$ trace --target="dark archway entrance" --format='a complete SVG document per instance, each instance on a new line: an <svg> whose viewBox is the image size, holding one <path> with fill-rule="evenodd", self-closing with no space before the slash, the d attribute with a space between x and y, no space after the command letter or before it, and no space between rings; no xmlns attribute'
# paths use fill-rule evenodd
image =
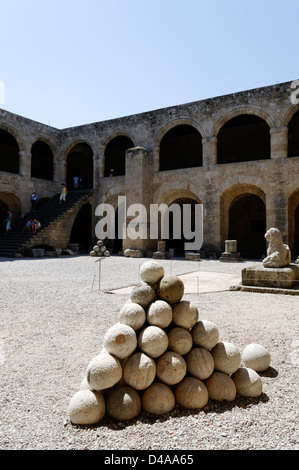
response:
<svg viewBox="0 0 299 470"><path fill-rule="evenodd" d="M292 253L292 259L297 259L299 256L299 203L294 213L294 253Z"/></svg>
<svg viewBox="0 0 299 470"><path fill-rule="evenodd" d="M104 176L107 177L111 174L111 170L113 170L113 176L118 176L125 175L125 169L126 151L134 147L134 143L129 137L125 136L117 136L110 141L107 145L105 151L105 163Z"/></svg>
<svg viewBox="0 0 299 470"><path fill-rule="evenodd" d="M160 148L160 171L180 169L183 168L197 167L202 165L202 136L195 128L189 125L178 125L167 132L161 141Z"/></svg>
<svg viewBox="0 0 299 470"><path fill-rule="evenodd" d="M91 205L88 203L82 207L77 216L74 222L71 233L70 238L70 243L79 244L79 251L82 253L87 253L91 247L92 241L92 212Z"/></svg>
<svg viewBox="0 0 299 470"><path fill-rule="evenodd" d="M72 148L68 155L67 160L67 173L66 184L68 189L71 190L74 188L74 184L73 179L76 176L83 179L83 182L80 189L93 189L93 152L91 148L88 144L83 143L79 143Z"/></svg>
<svg viewBox="0 0 299 470"><path fill-rule="evenodd" d="M5 221L7 217L7 212L9 209L6 203L5 202L0 200L0 230L1 232L5 231Z"/></svg>
<svg viewBox="0 0 299 470"><path fill-rule="evenodd" d="M181 236L179 239L175 238L175 234L174 223L177 223L175 217L176 217L175 212L169 212L169 238L166 242L166 246L167 250L174 249L174 256L179 257L184 257L185 253L185 243L191 242L195 240L190 239L186 239L184 235L183 224L183 205L187 204L191 206L191 220L188 222L191 232L194 232L195 228L195 206L199 203L193 199L189 198L183 198L175 201L171 204L175 204L179 206L180 220L180 230Z"/></svg>
<svg viewBox="0 0 299 470"><path fill-rule="evenodd" d="M53 154L51 149L48 144L42 141L38 141L33 144L31 151L31 177L34 177L53 181Z"/></svg>
<svg viewBox="0 0 299 470"><path fill-rule="evenodd" d="M268 124L261 118L257 116L249 114L242 114L231 119L223 125L218 135L217 152L217 163L221 164L228 163L232 163L248 161L252 161L270 158L270 130Z"/></svg>
<svg viewBox="0 0 299 470"><path fill-rule="evenodd" d="M0 171L3 171L18 174L19 172L19 147L17 142L15 138L8 132L0 128Z"/></svg>
<svg viewBox="0 0 299 470"><path fill-rule="evenodd" d="M251 194L247 194L236 197L229 210L229 230L228 239L237 240L238 246L238 250L243 258L255 259L259 259L264 255L266 255L266 241L264 237L266 230L266 208L264 203L259 196Z"/></svg>

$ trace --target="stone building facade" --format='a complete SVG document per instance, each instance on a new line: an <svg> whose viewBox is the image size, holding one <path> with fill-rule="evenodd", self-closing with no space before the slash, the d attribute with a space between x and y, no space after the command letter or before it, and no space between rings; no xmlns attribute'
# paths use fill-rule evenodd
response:
<svg viewBox="0 0 299 470"><path fill-rule="evenodd" d="M94 234L97 221L95 210L99 204L108 203L117 208L118 196L126 196L126 204L141 203L148 209L151 204L202 203L204 216L203 235L203 250L222 253L226 239L237 239L242 258L258 258L265 253L264 232L271 227L279 228L292 251L293 259L299 255L299 101L294 94L293 82L288 82L110 120L63 129L56 129L0 109L0 213L10 208L18 218L29 211L31 190L37 191L41 199L49 198L60 191L60 184L64 181L71 190L73 176L83 176L85 187L93 188L91 224ZM154 251L158 240L124 240L114 241L114 251L135 248ZM182 253L182 240L169 239L167 243L168 248L175 248L177 255ZM113 168L113 177L109 176Z"/></svg>

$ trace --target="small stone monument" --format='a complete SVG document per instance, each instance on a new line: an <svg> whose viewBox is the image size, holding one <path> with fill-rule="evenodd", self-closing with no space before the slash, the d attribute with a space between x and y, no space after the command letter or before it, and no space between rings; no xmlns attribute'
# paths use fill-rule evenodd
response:
<svg viewBox="0 0 299 470"><path fill-rule="evenodd" d="M225 243L225 251L221 254L220 261L223 262L238 262L243 261L241 257L239 252L237 252L237 240L226 240Z"/></svg>
<svg viewBox="0 0 299 470"><path fill-rule="evenodd" d="M270 228L265 235L266 240L268 241L267 256L262 262L261 266L242 269L242 285L245 286L266 287L284 289L293 289L299 280L299 266L294 263L291 263L291 253L288 245L283 243L281 233L278 228Z"/></svg>
<svg viewBox="0 0 299 470"><path fill-rule="evenodd" d="M169 253L166 250L166 241L160 240L158 242L157 251L153 253L153 258L156 259L169 259L170 257Z"/></svg>

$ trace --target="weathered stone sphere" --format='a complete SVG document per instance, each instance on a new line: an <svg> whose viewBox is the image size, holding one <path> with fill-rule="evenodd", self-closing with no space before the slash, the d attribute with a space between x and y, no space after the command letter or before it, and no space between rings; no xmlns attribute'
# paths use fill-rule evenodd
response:
<svg viewBox="0 0 299 470"><path fill-rule="evenodd" d="M209 351L203 348L193 348L186 357L187 371L193 376L201 380L205 380L213 373L214 369L214 361L212 356Z"/></svg>
<svg viewBox="0 0 299 470"><path fill-rule="evenodd" d="M171 329L169 333L168 334L168 346L169 350L176 352L182 356L186 354L192 349L193 343L191 334L184 328L178 327L174 327L176 328Z"/></svg>
<svg viewBox="0 0 299 470"><path fill-rule="evenodd" d="M227 342L219 342L212 348L211 353L213 357L215 365L215 369L219 371L230 375L236 371L240 367L241 363L241 354L238 348L234 344Z"/></svg>
<svg viewBox="0 0 299 470"><path fill-rule="evenodd" d="M145 308L152 302L156 299L156 294L155 290L152 285L149 284L144 282L139 282L141 283L136 284L133 289L130 295L130 300L140 305Z"/></svg>
<svg viewBox="0 0 299 470"><path fill-rule="evenodd" d="M148 389L143 392L142 399L142 407L146 412L157 415L161 415L170 412L174 409L175 405L175 397L172 391L167 385L162 383L156 382L151 385Z"/></svg>
<svg viewBox="0 0 299 470"><path fill-rule="evenodd" d="M110 354L103 352L92 359L89 363L87 367L87 373L86 375L88 383L91 389L96 390L103 390L113 386L121 379L122 375L122 368L119 360L115 357Z"/></svg>
<svg viewBox="0 0 299 470"><path fill-rule="evenodd" d="M120 421L124 421L133 419L138 416L141 410L141 401L138 392L129 386L125 385L124 386L118 387L112 391L107 399L107 413L113 418Z"/></svg>
<svg viewBox="0 0 299 470"><path fill-rule="evenodd" d="M98 240L97 242L97 246L100 247L104 245L102 244L104 244L102 240Z"/></svg>
<svg viewBox="0 0 299 470"><path fill-rule="evenodd" d="M192 328L196 324L198 320L198 315L199 315L197 307L189 301L183 300L175 305L173 309L173 323L178 326L188 329Z"/></svg>
<svg viewBox="0 0 299 470"><path fill-rule="evenodd" d="M200 380L194 377L185 377L182 382L177 385L175 389L175 394L176 402L181 406L188 409L200 409L206 406L208 402L209 397L207 388L205 384Z"/></svg>
<svg viewBox="0 0 299 470"><path fill-rule="evenodd" d="M90 250L90 256L94 257L97 256L97 252L96 252L92 250L91 252Z"/></svg>
<svg viewBox="0 0 299 470"><path fill-rule="evenodd" d="M258 373L252 369L244 367L240 367L232 376L232 380L233 380L236 387L237 393L242 396L249 397L259 397L262 393L262 380Z"/></svg>
<svg viewBox="0 0 299 470"><path fill-rule="evenodd" d="M220 372L214 372L206 381L206 386L208 390L209 396L211 400L220 401L233 401L236 397L236 387L232 378L228 375L224 373Z"/></svg>
<svg viewBox="0 0 299 470"><path fill-rule="evenodd" d="M123 359L127 357L133 353L137 346L137 337L134 329L127 325L118 323L113 326L109 328L104 337L103 344L108 353L115 355L118 359Z"/></svg>
<svg viewBox="0 0 299 470"><path fill-rule="evenodd" d="M270 366L271 358L270 354L264 346L255 343L251 343L244 348L241 354L241 358L245 366L250 368L258 372L262 372L266 370Z"/></svg>
<svg viewBox="0 0 299 470"><path fill-rule="evenodd" d="M124 366L123 373L123 377L126 383L133 388L137 390L143 390L147 388L151 385L155 378L156 372L156 365L153 359L145 354L141 352L137 352L127 359Z"/></svg>
<svg viewBox="0 0 299 470"><path fill-rule="evenodd" d="M202 347L208 350L212 349L219 341L219 330L217 326L212 322L204 319L198 321L193 327L191 332L194 344L198 346Z"/></svg>
<svg viewBox="0 0 299 470"><path fill-rule="evenodd" d="M140 269L140 277L142 281L151 284L155 285L164 275L164 267L155 261L148 261L143 264Z"/></svg>
<svg viewBox="0 0 299 470"><path fill-rule="evenodd" d="M162 300L156 300L149 305L147 309L147 320L150 325L157 326L161 328L165 328L168 327L172 320L172 307L166 302Z"/></svg>
<svg viewBox="0 0 299 470"><path fill-rule="evenodd" d="M141 351L154 358L161 356L166 350L168 346L168 337L165 331L159 327L155 326L148 326L139 334L138 341L138 345Z"/></svg>
<svg viewBox="0 0 299 470"><path fill-rule="evenodd" d="M93 390L84 389L86 390L81 390L75 393L71 399L68 406L67 412L71 422L78 425L90 425L98 423L101 420L105 413L105 401L101 393L102 392L91 391Z"/></svg>
<svg viewBox="0 0 299 470"><path fill-rule="evenodd" d="M184 292L184 285L182 281L177 276L173 275L165 275L159 282L157 285L157 294L160 299L164 300L172 305L177 303L182 299Z"/></svg>
<svg viewBox="0 0 299 470"><path fill-rule="evenodd" d="M129 300L121 309L119 313L118 319L119 323L126 324L132 328L136 331L140 329L144 324L146 320L146 312L142 306Z"/></svg>
<svg viewBox="0 0 299 470"><path fill-rule="evenodd" d="M157 377L164 383L168 385L174 385L180 382L185 376L187 368L186 363L183 357L179 354L175 352L171 351L167 351L157 360L156 365L156 369Z"/></svg>

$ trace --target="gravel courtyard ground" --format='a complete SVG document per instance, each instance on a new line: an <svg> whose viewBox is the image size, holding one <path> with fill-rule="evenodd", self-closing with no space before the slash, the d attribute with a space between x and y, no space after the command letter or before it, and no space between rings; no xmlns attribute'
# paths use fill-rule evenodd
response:
<svg viewBox="0 0 299 470"><path fill-rule="evenodd" d="M133 422L119 423L106 417L95 427L74 426L69 422L66 410L70 399L79 387L89 361L100 352L104 335L109 327L116 323L119 311L128 298L127 294L114 293L113 290L138 283L140 265L149 259L111 257L102 261L101 278L101 290L99 290L98 265L90 256L31 259L0 259L1 288L0 293L0 450L7 450L86 450L263 450L299 450L298 423L298 381L299 347L298 325L299 297L290 295L264 294L214 289L211 274L205 292L186 293L184 299L193 301L199 309L201 319L211 320L219 326L220 340L232 342L241 349L251 342L263 344L271 354L271 367L262 375L263 393L261 397L254 399L238 397L234 402L210 403L202 410L190 412L177 407L168 415L156 418L143 412ZM233 264L210 260L195 262L181 260L161 261L166 272L178 275L195 271L214 273L216 284L217 272L240 276L241 269L252 264L248 262Z"/></svg>

